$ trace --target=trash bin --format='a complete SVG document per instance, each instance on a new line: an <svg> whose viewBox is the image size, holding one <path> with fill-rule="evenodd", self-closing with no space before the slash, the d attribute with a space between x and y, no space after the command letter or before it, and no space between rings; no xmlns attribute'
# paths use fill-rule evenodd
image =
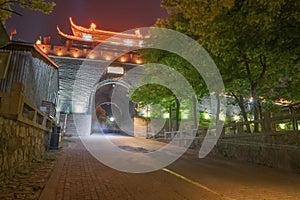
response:
<svg viewBox="0 0 300 200"><path fill-rule="evenodd" d="M57 150L59 145L60 130L61 130L60 126L53 126L52 128L52 132L50 138L50 149L55 150Z"/></svg>

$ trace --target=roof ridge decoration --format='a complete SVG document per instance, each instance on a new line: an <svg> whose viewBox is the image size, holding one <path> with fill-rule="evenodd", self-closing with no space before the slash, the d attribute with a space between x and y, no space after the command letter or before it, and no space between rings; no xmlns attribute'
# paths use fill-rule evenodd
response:
<svg viewBox="0 0 300 200"><path fill-rule="evenodd" d="M116 36L120 37L129 38L127 37L139 39L143 38L143 35L141 34L139 29L137 29L135 30L135 34L125 33L112 31L108 31L95 28L97 27L95 23L91 23L90 27L88 28L83 27L75 24L72 18L73 17L69 17L70 22L72 30L74 35L76 35L74 32L78 31L90 34L103 34L113 36L117 35Z"/></svg>
<svg viewBox="0 0 300 200"><path fill-rule="evenodd" d="M63 40L70 40L85 45L89 44L90 46L94 46L95 44L104 43L115 46L124 46L122 47L131 46L142 47L144 41L143 41L145 37L141 34L139 29L133 30L134 33L117 32L98 29L95 23L91 23L91 26L88 28L83 27L75 24L71 17L69 19L71 24L72 34L67 34L61 31L59 27L57 25L57 30L59 35L60 35Z"/></svg>

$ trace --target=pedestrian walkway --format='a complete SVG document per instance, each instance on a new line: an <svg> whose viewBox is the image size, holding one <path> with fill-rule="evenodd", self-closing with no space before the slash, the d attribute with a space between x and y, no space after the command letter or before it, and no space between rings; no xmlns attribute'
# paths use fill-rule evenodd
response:
<svg viewBox="0 0 300 200"><path fill-rule="evenodd" d="M98 200L167 200L197 200L201 199L206 200L250 200L254 199L277 200L283 199L288 200L300 199L300 174L295 174L284 171L231 160L211 158L199 159L196 153L192 151L183 155L180 159L163 169L148 173L137 174L121 172L106 166L93 157L85 148L79 138L74 137L70 138L65 138L63 142L63 151L56 161L56 165L50 178L40 196L39 200ZM110 138L112 142L120 147L128 147L124 150L140 150L144 153L155 149L164 143L159 143L155 141L138 138L121 136ZM101 137L93 137L96 139L101 139ZM137 148L139 146L144 148Z"/></svg>
<svg viewBox="0 0 300 200"><path fill-rule="evenodd" d="M53 172L49 180L41 194L39 199L42 200L83 200L95 200L99 199L104 200L123 200L128 199L133 200L146 199L176 199L180 200L185 199L223 199L217 195L204 190L199 190L194 186L173 176L172 176L161 170L154 172L143 174L134 174L121 172L110 168L104 165L94 158L84 147L79 138L73 138L64 139L64 149L62 154L58 159Z"/></svg>

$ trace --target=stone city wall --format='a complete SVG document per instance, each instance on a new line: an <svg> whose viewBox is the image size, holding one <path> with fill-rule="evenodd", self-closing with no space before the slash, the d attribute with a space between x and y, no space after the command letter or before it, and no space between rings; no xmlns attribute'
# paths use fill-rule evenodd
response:
<svg viewBox="0 0 300 200"><path fill-rule="evenodd" d="M49 132L17 121L0 117L0 176L0 180L6 177L12 176L14 174L17 167L28 162L32 161L33 159L41 157L44 153L47 147L47 143L49 138Z"/></svg>

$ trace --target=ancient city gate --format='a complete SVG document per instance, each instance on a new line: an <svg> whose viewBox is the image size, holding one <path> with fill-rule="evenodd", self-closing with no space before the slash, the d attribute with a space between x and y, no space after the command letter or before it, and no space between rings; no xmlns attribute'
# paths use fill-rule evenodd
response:
<svg viewBox="0 0 300 200"><path fill-rule="evenodd" d="M70 22L72 31L72 35L63 33L58 27L58 33L64 45L62 46L51 46L50 39L46 37L41 41L37 42L40 48L59 65L59 102L57 106L57 112L60 113L60 123L65 134L78 135L88 135L94 133L105 132L124 133L116 123L112 112L122 115L124 111L121 106L111 101L112 92L116 86L121 89L122 97L126 98L129 82L134 80L122 80L123 76L131 69L142 66L142 61L136 51L129 49L140 48L143 44L143 37L137 29L134 33L120 33L96 29L96 25L92 23L89 29L75 25L70 17ZM127 99L130 103L128 112L131 119L134 117L134 104ZM134 131L133 123L130 127L126 127L126 132L133 135ZM136 77L140 76L137 73Z"/></svg>

